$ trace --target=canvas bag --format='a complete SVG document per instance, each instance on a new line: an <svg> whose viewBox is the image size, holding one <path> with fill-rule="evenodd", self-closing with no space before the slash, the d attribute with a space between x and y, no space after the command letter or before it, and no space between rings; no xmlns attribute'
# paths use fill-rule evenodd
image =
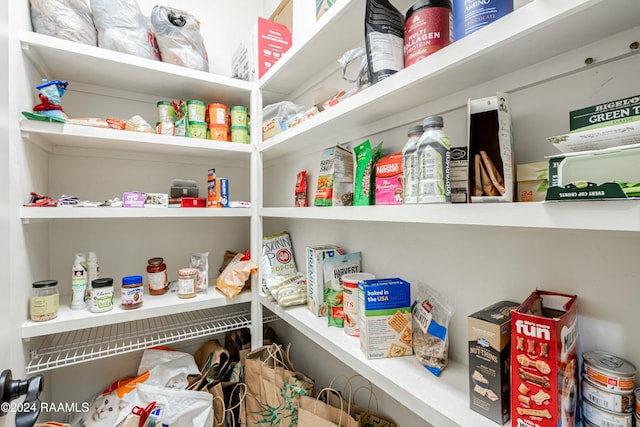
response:
<svg viewBox="0 0 640 427"><path fill-rule="evenodd" d="M247 387L246 408L248 427L262 427L266 425L277 427L297 426L298 422L298 407L301 396L310 396L313 392L314 384L313 380L295 371L286 351L280 345L272 344L267 346L263 346L251 352L246 356L245 365L245 379Z"/></svg>
<svg viewBox="0 0 640 427"><path fill-rule="evenodd" d="M327 397L328 402L337 402L338 406L334 406L319 399L303 395L300 399L298 414L298 427L359 427L362 425L349 413L350 407L350 402L345 402L340 396L339 392L330 388L325 388L318 393L319 398L324 393L333 393L338 396L337 401Z"/></svg>

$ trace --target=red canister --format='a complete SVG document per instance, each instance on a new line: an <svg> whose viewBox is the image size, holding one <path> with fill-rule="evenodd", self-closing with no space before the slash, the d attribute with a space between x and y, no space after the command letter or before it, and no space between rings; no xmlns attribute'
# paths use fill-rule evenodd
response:
<svg viewBox="0 0 640 427"><path fill-rule="evenodd" d="M451 0L420 0L413 5L406 13L404 36L404 56L405 68L424 58L450 44L453 40L453 28L452 5Z"/></svg>

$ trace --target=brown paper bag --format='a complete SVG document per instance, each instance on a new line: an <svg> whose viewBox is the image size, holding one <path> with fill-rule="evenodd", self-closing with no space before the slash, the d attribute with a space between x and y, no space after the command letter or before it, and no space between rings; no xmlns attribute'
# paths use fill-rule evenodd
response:
<svg viewBox="0 0 640 427"><path fill-rule="evenodd" d="M361 425L349 412L349 405L340 396L338 392L329 388L325 388L319 393L319 397L323 393L335 393L338 397L336 401L338 405L337 407L316 398L305 396L301 396L298 411L298 427L360 427ZM333 402L333 398L328 398L328 402Z"/></svg>
<svg viewBox="0 0 640 427"><path fill-rule="evenodd" d="M213 395L214 423L213 427L242 427L246 426L246 410L245 406L246 392L246 384L239 382L222 382L215 385L209 389L209 393Z"/></svg>
<svg viewBox="0 0 640 427"><path fill-rule="evenodd" d="M283 427L296 426L298 422L298 409L300 397L312 395L314 384L313 380L295 371L287 353L279 345L274 344L258 348L247 355L245 362L245 376L247 388L246 406L247 418L247 426L252 427L262 427L267 426Z"/></svg>

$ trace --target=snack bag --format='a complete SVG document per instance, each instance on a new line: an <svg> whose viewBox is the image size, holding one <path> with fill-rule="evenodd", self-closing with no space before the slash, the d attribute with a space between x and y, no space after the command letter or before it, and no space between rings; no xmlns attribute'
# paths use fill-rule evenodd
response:
<svg viewBox="0 0 640 427"><path fill-rule="evenodd" d="M325 298L328 308L328 325L342 328L344 325L343 284L342 283L342 275L360 272L361 264L361 252L356 252L343 255L339 255L330 258L326 258L323 265L324 273L324 280Z"/></svg>
<svg viewBox="0 0 640 427"><path fill-rule="evenodd" d="M307 198L307 173L305 169L297 174L297 177L295 189L295 207L308 207Z"/></svg>
<svg viewBox="0 0 640 427"><path fill-rule="evenodd" d="M262 292L269 295L269 288L273 285L273 281L279 276L282 276L297 273L297 267L295 261L290 236L286 231L275 235L263 237L262 256L261 266L262 270Z"/></svg>
<svg viewBox="0 0 640 427"><path fill-rule="evenodd" d="M353 153L348 149L340 145L324 150L321 158L317 184L317 189L314 202L314 206L349 206L353 205Z"/></svg>
<svg viewBox="0 0 640 427"><path fill-rule="evenodd" d="M216 280L216 288L229 298L233 298L241 292L246 282L249 278L251 274L257 273L257 267L251 259L247 250L244 254L240 253L236 254L232 260L230 261Z"/></svg>

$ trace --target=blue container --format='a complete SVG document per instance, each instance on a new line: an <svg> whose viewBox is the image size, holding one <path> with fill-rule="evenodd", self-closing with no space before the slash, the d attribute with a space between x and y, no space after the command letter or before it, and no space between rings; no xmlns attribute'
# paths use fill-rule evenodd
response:
<svg viewBox="0 0 640 427"><path fill-rule="evenodd" d="M453 0L453 11L454 41L459 40L468 35L480 29L513 11L514 7L514 0Z"/></svg>

